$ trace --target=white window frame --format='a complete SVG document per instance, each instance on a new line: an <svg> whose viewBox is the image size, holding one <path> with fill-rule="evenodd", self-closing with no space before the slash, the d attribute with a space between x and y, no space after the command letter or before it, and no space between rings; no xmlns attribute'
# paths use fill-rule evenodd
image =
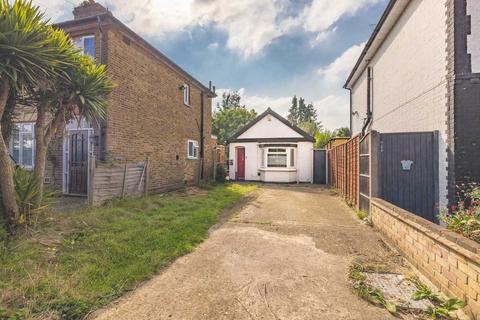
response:
<svg viewBox="0 0 480 320"><path fill-rule="evenodd" d="M93 38L96 42L96 38L95 35L86 35L88 36L84 36L74 39L73 41L75 45L77 48L82 49L82 54L87 54L85 51L85 40L87 39L91 39ZM94 54L95 55L91 56L94 60L95 59L96 51L96 43L95 41L95 47Z"/></svg>
<svg viewBox="0 0 480 320"><path fill-rule="evenodd" d="M188 141L187 139L187 159L189 159L193 160L198 159L198 151L199 147L198 145L198 141L189 139ZM193 144L193 155L191 154L190 153L190 144Z"/></svg>
<svg viewBox="0 0 480 320"><path fill-rule="evenodd" d="M29 125L33 126L32 127L32 165L27 166L23 164L23 145L19 145L19 156L17 165L18 165L23 168L28 170L32 170L34 168L36 152L35 147L36 144L35 139L35 123L33 122L20 122L18 123L14 123L14 126ZM9 148L10 150L10 154L13 156L14 137L12 136L10 139L10 144ZM23 139L23 135L27 132L21 131L19 130L19 143L24 140Z"/></svg>
<svg viewBox="0 0 480 320"><path fill-rule="evenodd" d="M184 83L183 88L183 101L186 106L190 106L190 85L186 83Z"/></svg>
<svg viewBox="0 0 480 320"><path fill-rule="evenodd" d="M288 168L289 157L288 148L282 147L270 147L267 149L266 156L266 167L269 168ZM270 165L268 159L269 159L269 155L285 155L286 162L285 166ZM285 150L283 151L277 151L279 150Z"/></svg>

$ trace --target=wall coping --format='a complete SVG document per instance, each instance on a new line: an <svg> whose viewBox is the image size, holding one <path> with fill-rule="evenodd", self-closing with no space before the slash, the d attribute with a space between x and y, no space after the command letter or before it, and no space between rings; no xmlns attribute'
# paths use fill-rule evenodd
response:
<svg viewBox="0 0 480 320"><path fill-rule="evenodd" d="M371 198L371 205L381 209L391 216L417 230L433 240L445 246L466 258L474 261L478 265L480 265L480 244L461 235L449 230L442 226L433 223L410 212L396 206L384 200L376 198Z"/></svg>

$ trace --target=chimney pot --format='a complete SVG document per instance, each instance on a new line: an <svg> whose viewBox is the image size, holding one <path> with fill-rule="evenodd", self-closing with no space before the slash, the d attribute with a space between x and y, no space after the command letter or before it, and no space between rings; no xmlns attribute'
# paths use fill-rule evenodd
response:
<svg viewBox="0 0 480 320"><path fill-rule="evenodd" d="M75 7L73 11L74 19L76 20L84 18L86 18L103 14L108 12L108 10L100 4L96 2L93 0L84 0L79 6Z"/></svg>

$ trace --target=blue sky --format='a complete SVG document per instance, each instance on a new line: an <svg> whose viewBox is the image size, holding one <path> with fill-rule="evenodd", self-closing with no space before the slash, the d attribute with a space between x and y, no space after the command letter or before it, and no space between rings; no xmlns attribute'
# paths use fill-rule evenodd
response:
<svg viewBox="0 0 480 320"><path fill-rule="evenodd" d="M286 116L292 95L303 96L307 102L313 102L324 126L331 129L349 125L349 99L347 90L342 89L345 79L354 64L386 5L387 0L172 0L97 0L112 11L114 15L168 56L187 71L204 83L213 82L220 93L226 90L239 90L245 105L260 112L270 107ZM72 19L71 10L80 0L34 0L55 22Z"/></svg>

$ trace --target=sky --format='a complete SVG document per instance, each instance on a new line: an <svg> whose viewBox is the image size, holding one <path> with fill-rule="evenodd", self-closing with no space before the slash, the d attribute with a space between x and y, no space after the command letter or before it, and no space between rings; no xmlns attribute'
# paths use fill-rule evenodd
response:
<svg viewBox="0 0 480 320"><path fill-rule="evenodd" d="M96 0L111 11L114 15L204 84L212 80L220 97L222 92L236 90L241 94L242 103L260 113L269 107L286 117L293 95L304 97L307 103L313 103L323 126L330 130L349 125L349 95L343 85L387 4L387 0L165 0ZM54 23L72 19L71 10L82 0L33 0Z"/></svg>

